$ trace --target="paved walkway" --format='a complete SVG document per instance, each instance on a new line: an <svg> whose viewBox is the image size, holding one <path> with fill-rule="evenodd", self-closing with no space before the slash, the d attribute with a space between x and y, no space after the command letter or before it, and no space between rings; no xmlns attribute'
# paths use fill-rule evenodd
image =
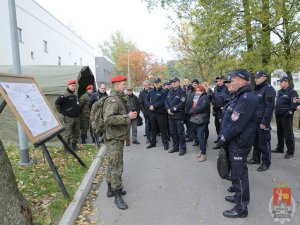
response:
<svg viewBox="0 0 300 225"><path fill-rule="evenodd" d="M230 182L219 178L216 167L217 150L212 150L213 142L216 138L215 129L210 123L210 133L207 152L208 160L203 163L199 163L196 158L199 150L188 142L188 153L184 156L179 157L177 153L170 154L164 151L160 140L156 148L146 149L143 127L138 127L139 140L142 144L125 147L124 160L125 164L123 178L124 187L128 194L123 198L129 204L129 209L125 211L117 209L113 202L113 198L106 198L106 184L105 180L100 186L98 196L93 207L99 211L91 219L97 222L97 224L114 225L192 225L202 224L217 225L231 225L248 224L263 225L276 224L268 211L268 207L274 185L272 178L288 183L292 190L297 207L294 217L287 224L300 224L300 162L299 143L296 143L296 150L294 158L287 160L283 158L284 154L273 154L272 164L269 170L262 173L256 171L257 165L249 165L249 172L251 199L248 218L239 219L230 219L223 217L222 212L233 207L231 203L225 201L224 197L229 194L226 189L230 186ZM272 133L272 147L276 147L276 134Z"/></svg>

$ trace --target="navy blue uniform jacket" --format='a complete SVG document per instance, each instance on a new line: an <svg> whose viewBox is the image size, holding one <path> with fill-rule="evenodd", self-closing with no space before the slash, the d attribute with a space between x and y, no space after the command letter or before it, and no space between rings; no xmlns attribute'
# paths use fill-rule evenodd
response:
<svg viewBox="0 0 300 225"><path fill-rule="evenodd" d="M167 92L161 86L159 89L153 88L148 94L147 100L146 104L148 108L152 105L154 108L154 110L149 112L154 113L159 113L164 114L166 113L165 106L165 101L167 96Z"/></svg>
<svg viewBox="0 0 300 225"><path fill-rule="evenodd" d="M253 144L255 136L256 128L256 114L258 103L257 98L253 92L252 94L251 85L246 85L238 90L236 93L236 98L230 101L227 105L223 114L223 118L221 126L220 137L219 145L221 146L233 144L242 152L238 152L242 154L244 153L247 154ZM248 151L243 153L243 150Z"/></svg>
<svg viewBox="0 0 300 225"><path fill-rule="evenodd" d="M256 95L258 99L257 118L257 123L260 123L264 125L268 128L270 127L270 124L275 106L275 100L276 92L274 88L269 84L266 81L261 84L255 86L254 92Z"/></svg>
<svg viewBox="0 0 300 225"><path fill-rule="evenodd" d="M298 97L298 93L295 91L290 87L289 86L286 90L282 89L278 91L277 96L275 110L275 115L278 116L292 116L298 105L299 104L293 101L293 99Z"/></svg>
<svg viewBox="0 0 300 225"><path fill-rule="evenodd" d="M173 115L169 115L169 118L172 119L185 119L185 110L186 98L186 94L184 90L181 88L179 87L176 89L173 88L169 90L165 103L165 107L167 111L169 108L171 112L175 114Z"/></svg>

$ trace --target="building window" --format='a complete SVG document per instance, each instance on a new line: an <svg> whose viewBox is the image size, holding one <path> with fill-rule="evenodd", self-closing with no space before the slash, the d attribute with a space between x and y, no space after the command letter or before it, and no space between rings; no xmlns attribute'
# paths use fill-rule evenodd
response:
<svg viewBox="0 0 300 225"><path fill-rule="evenodd" d="M34 52L31 52L31 59L34 59Z"/></svg>
<svg viewBox="0 0 300 225"><path fill-rule="evenodd" d="M48 50L48 42L44 40L43 39L44 52L46 52L47 54Z"/></svg>
<svg viewBox="0 0 300 225"><path fill-rule="evenodd" d="M22 29L21 28L17 28L18 40L19 42L23 43L22 34Z"/></svg>
<svg viewBox="0 0 300 225"><path fill-rule="evenodd" d="M80 58L80 64L82 67L82 58Z"/></svg>
<svg viewBox="0 0 300 225"><path fill-rule="evenodd" d="M62 57L58 56L58 64L60 67L61 63L61 58Z"/></svg>

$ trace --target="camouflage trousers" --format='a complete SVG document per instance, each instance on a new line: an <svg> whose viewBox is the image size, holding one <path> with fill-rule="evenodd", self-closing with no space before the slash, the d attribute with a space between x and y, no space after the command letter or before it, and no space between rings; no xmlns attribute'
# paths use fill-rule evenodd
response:
<svg viewBox="0 0 300 225"><path fill-rule="evenodd" d="M123 155L124 141L118 140L113 140L115 139L104 142L106 146L107 166L107 170L106 179L107 183L111 183L112 189L115 189L114 190L123 188L122 184L123 164Z"/></svg>
<svg viewBox="0 0 300 225"><path fill-rule="evenodd" d="M89 118L87 117L82 117L80 118L80 122L81 138L82 140L86 140L87 138L87 133L89 129Z"/></svg>
<svg viewBox="0 0 300 225"><path fill-rule="evenodd" d="M63 135L66 141L70 144L75 144L78 142L80 131L80 120L77 116L77 118L64 117L63 122L63 123L65 130L63 133Z"/></svg>

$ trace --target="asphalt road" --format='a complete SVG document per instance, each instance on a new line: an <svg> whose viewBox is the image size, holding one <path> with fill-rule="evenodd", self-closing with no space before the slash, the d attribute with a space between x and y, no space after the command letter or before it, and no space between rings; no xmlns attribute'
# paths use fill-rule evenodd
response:
<svg viewBox="0 0 300 225"><path fill-rule="evenodd" d="M130 209L124 211L120 210L114 205L113 198L106 198L107 189L105 180L99 187L98 194L93 206L98 212L90 218L99 224L112 225L194 225L203 224L216 225L220 224L225 225L253 224L260 225L276 224L270 214L268 208L274 186L272 177L278 181L287 182L292 191L296 204L296 211L290 222L284 224L300 224L300 162L299 143L296 143L296 150L294 158L286 160L283 154L272 154L272 164L269 170L264 172L257 172L257 165L248 165L249 173L251 200L248 208L249 214L247 218L239 219L229 219L222 216L223 211L232 208L233 204L225 201L224 197L231 194L226 191L230 185L229 181L223 180L219 177L216 168L217 150L212 150L216 136L214 125L211 122L207 153L208 160L202 163L198 162L196 156L199 151L198 147L192 147L192 143L188 143L188 151L186 155L179 157L177 152L171 154L163 150L160 138L156 148L146 149L144 133L144 128L140 126L138 130L140 145L125 146L123 184L127 194L124 198ZM276 134L272 132L272 148L276 147Z"/></svg>

